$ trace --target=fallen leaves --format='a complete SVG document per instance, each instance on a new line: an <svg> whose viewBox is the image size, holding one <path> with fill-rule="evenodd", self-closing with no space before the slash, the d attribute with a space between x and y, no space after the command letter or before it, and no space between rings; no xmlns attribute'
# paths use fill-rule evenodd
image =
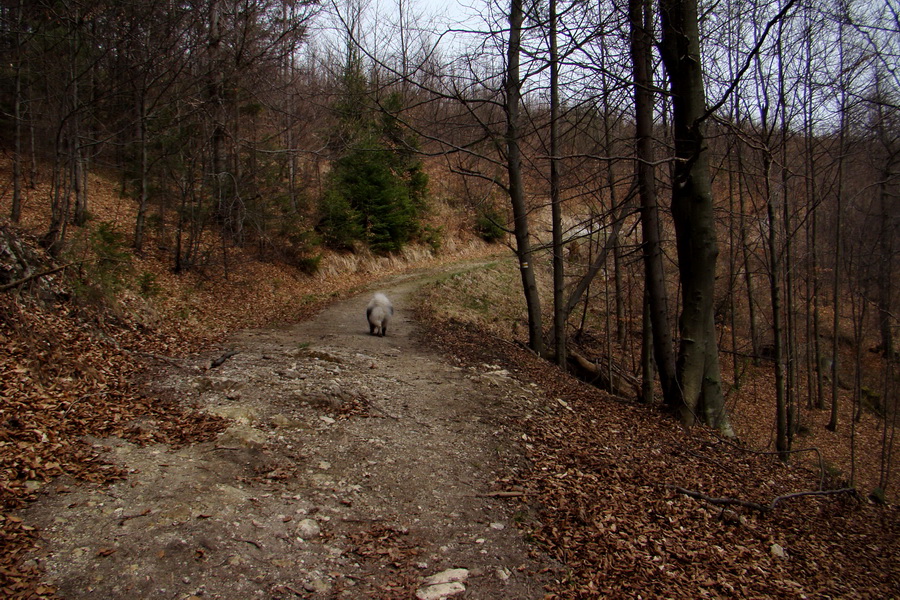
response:
<svg viewBox="0 0 900 600"><path fill-rule="evenodd" d="M402 597L411 597L419 581L412 566L421 551L421 546L413 540L408 530L374 523L371 527L363 528L350 536L352 551L373 575L378 574L378 585L373 587L371 592L367 592L366 598L389 600Z"/></svg>
<svg viewBox="0 0 900 600"><path fill-rule="evenodd" d="M36 544L34 532L9 512L32 499L54 478L65 474L84 481L103 482L124 476L122 469L106 461L103 450L89 441L115 436L140 444L165 443L177 445L212 437L223 428L223 420L186 410L172 399L143 397L134 381L146 368L127 348L134 344L136 325L121 317L115 324L67 301L47 305L31 298L0 293L0 336L8 342L0 348L0 370L4 375L0 388L0 499L4 511L0 526L0 590L9 598L53 596L54 589L37 584L38 570L21 567L21 560Z"/></svg>
<svg viewBox="0 0 900 600"><path fill-rule="evenodd" d="M429 333L447 354L468 365L496 361L542 389L547 400L520 422L520 444L531 463L517 481L529 495L510 499L536 510L535 520L523 523L524 534L533 541L534 551L548 555L563 564L563 572L548 589L547 599L612 598L835 597L870 598L900 597L900 510L895 506L878 506L853 494L805 495L819 486L819 473L800 461L788 468L771 455L747 452L698 427L685 432L672 418L654 408L618 400L558 372L552 365L513 345L459 324L437 322Z"/></svg>

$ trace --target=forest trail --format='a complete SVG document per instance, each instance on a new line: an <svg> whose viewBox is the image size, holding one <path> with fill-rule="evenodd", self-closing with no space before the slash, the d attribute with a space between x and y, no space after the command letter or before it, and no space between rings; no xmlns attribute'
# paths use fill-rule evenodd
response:
<svg viewBox="0 0 900 600"><path fill-rule="evenodd" d="M163 445L142 447L117 439L94 440L113 462L128 470L128 477L105 487L58 479L43 498L26 509L25 521L41 528L45 551L38 559L63 598L190 598L231 600L261 598L438 598L464 592L467 599L540 598L545 593L536 573L543 569L529 553L514 522L525 517L521 503L491 493L515 488L510 476L520 458L516 424L539 401L539 392L495 365L457 366L430 346L412 311L415 293L435 272L386 280L357 296L333 304L311 320L294 325L236 332L220 349L155 372L148 394L170 396L233 421L216 441L173 449ZM397 310L385 337L369 336L364 309L374 291L386 292ZM442 584L425 578L450 570ZM220 366L210 367L213 360L234 351ZM153 428L154 422L141 422L134 427Z"/></svg>

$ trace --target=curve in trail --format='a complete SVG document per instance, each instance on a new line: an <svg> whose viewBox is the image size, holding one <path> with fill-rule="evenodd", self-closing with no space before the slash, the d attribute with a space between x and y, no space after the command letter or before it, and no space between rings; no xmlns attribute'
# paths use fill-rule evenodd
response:
<svg viewBox="0 0 900 600"><path fill-rule="evenodd" d="M311 320L295 325L237 332L226 345L234 354L217 368L207 368L216 355L199 357L185 369L172 368L160 374L154 387L157 394L169 394L234 421L216 441L173 450L162 446L138 447L117 439L96 441L133 474L110 486L90 486L61 481L27 511L27 521L41 527L45 550L38 559L65 598L412 598L448 597L465 591L465 598L542 598L542 584L530 575L541 568L531 559L514 522L525 505L487 495L517 463L514 422L534 406L536 392L496 366L457 367L430 348L410 309L423 277L397 278L378 287L392 299L396 312L385 337L370 336L364 312L371 292L333 304ZM134 426L153 428L151 421Z"/></svg>

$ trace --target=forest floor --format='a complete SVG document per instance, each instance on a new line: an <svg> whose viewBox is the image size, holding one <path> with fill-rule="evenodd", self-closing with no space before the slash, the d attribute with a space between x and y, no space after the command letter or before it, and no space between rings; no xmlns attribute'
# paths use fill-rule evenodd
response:
<svg viewBox="0 0 900 600"><path fill-rule="evenodd" d="M847 470L836 435L822 435L816 412L805 416L810 433L797 445L816 446L828 468L797 455L787 466L766 452L772 401L765 385L745 384L731 406L739 440L724 440L699 427L686 432L661 410L612 396L564 374L523 348L517 270L511 260L484 261L495 250L450 236L438 257L414 248L404 257L327 256L315 277L232 251L228 271L206 268L175 276L163 256L133 257L128 270L94 274L131 283L111 310L90 288L75 295L66 280L50 273L0 298L0 598L360 598L458 597L463 598L900 598L900 507L844 490ZM388 292L398 310L385 338L368 336L364 308L374 290ZM17 250L0 226L1 266L27 260L40 272L58 267L26 249L38 247L26 234ZM111 191L108 205L94 204L98 222L128 223ZM868 413L859 426L859 448L871 448L880 427ZM877 468L879 457L859 450L857 462Z"/></svg>
<svg viewBox="0 0 900 600"><path fill-rule="evenodd" d="M215 439L174 449L162 444L139 445L114 437L90 440L104 457L127 474L111 484L80 485L71 479L59 479L21 515L40 530L43 549L38 558L50 584L65 598L379 598L440 597L465 590L467 598L542 598L541 565L530 557L516 524L516 507L501 497L510 490L505 480L520 461L514 424L538 402L536 388L517 382L497 365L454 366L436 353L413 318L411 297L422 283L421 277L407 276L381 283L398 308L385 337L369 336L365 316L366 294L335 303L309 320L294 325L237 331L214 350L163 366L147 376L148 395L176 398L189 406L228 419L228 427ZM449 581L429 587L425 578L449 570ZM133 427L152 432L159 416L140 420ZM220 366L210 367L211 360L228 355Z"/></svg>
<svg viewBox="0 0 900 600"><path fill-rule="evenodd" d="M745 451L701 429L685 431L659 411L615 398L562 374L518 345L439 312L439 306L474 299L442 284L493 268L483 263L442 267L386 279L293 324L235 331L207 350L181 359L146 353L155 368L143 372L143 399L161 409L131 416L109 435L88 438L99 463L111 464L112 476L90 483L63 474L42 487L15 519L38 536L24 563L43 575L37 593L68 598L509 598L900 598L900 522L897 507L880 505L851 493L775 498L817 489L819 474L804 467L785 467L772 457ZM392 297L398 310L385 338L369 336L364 316L366 302L376 289ZM186 428L180 443L168 429L173 422Z"/></svg>

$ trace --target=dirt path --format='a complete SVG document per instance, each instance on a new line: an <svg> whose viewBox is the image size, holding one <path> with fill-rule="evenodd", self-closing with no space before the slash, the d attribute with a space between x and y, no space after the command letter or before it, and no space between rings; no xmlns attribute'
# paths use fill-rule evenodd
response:
<svg viewBox="0 0 900 600"><path fill-rule="evenodd" d="M364 314L370 292L333 305L311 321L288 327L238 332L219 352L162 372L155 384L156 393L173 395L234 422L215 442L174 450L160 446L142 448L119 440L96 440L132 475L111 486L89 486L60 481L25 514L28 522L41 528L46 550L39 560L63 598L225 598L435 598L449 596L489 599L542 597L542 586L531 574L541 567L530 558L514 522L524 516L517 501L489 495L515 485L508 477L518 462L516 422L536 403L536 393L496 366L456 367L429 347L409 310L422 277L405 277L381 285L398 309L385 338L369 336ZM445 583L428 587L427 577L452 568ZM230 349L238 352L216 368L208 368L211 360ZM152 429L154 422L135 424Z"/></svg>

